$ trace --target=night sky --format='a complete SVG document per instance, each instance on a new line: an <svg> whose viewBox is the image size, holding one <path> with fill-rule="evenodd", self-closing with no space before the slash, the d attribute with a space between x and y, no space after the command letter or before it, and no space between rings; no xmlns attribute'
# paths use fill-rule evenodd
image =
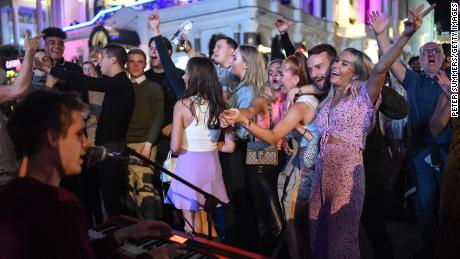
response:
<svg viewBox="0 0 460 259"><path fill-rule="evenodd" d="M437 6L435 9L435 20L440 23L442 30L442 31L446 31L450 30L450 3L455 1L443 0L428 0L428 2L432 4L436 2ZM405 0L408 1L410 0Z"/></svg>

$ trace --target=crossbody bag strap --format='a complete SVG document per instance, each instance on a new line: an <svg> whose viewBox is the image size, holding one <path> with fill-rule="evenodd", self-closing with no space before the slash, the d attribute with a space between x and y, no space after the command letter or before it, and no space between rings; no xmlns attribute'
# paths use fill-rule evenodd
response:
<svg viewBox="0 0 460 259"><path fill-rule="evenodd" d="M269 114L270 128L268 129L272 130L274 127L272 111L272 103L270 99L267 95L261 95L261 97L263 97L266 101L268 106Z"/></svg>

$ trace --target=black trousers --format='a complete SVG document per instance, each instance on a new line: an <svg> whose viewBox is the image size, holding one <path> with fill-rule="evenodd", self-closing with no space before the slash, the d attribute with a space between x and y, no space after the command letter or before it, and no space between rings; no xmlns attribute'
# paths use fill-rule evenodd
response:
<svg viewBox="0 0 460 259"><path fill-rule="evenodd" d="M258 238L257 222L254 204L250 190L247 183L246 164L245 165L246 155L247 141L243 140L237 140L234 153L220 153L220 159L225 187L231 205L234 209L225 209L224 214L224 223L225 227L224 240L225 243L242 248L252 250L254 249Z"/></svg>
<svg viewBox="0 0 460 259"><path fill-rule="evenodd" d="M254 202L256 213L258 226L259 238L255 251L265 255L270 256L278 241L284 226L284 221L277 190L278 166L251 165L247 167L248 181Z"/></svg>
<svg viewBox="0 0 460 259"><path fill-rule="evenodd" d="M385 149L375 150L368 150L364 152L364 156L365 190L365 194L361 220L366 231L368 237L371 242L374 252L375 258L389 259L394 258L392 244L385 226L384 219L384 164L388 161L384 158L388 158Z"/></svg>
<svg viewBox="0 0 460 259"><path fill-rule="evenodd" d="M184 231L184 221L180 210L175 209L173 205L169 204L164 204L164 201L162 205L163 207L163 213L164 217L163 220L169 224L172 228L180 231ZM170 148L170 143L171 139L160 134L160 136L157 142L157 148L156 161L159 165L163 165L163 163L166 159ZM167 193L169 189L169 184L165 183L162 184L157 178L159 177L161 172L159 170L155 170L156 174L155 176L156 180L155 183L158 183L159 185L155 184L155 188L158 188L158 191L162 189L164 194L162 198L163 202L166 197L164 197Z"/></svg>
<svg viewBox="0 0 460 259"><path fill-rule="evenodd" d="M106 211L109 217L121 214L125 214L129 212L126 206L126 202L128 186L128 164L122 161L106 160L97 164L96 165L97 176L102 195L102 197ZM126 143L123 141L120 141L103 144L103 146L116 152L123 152L126 148Z"/></svg>

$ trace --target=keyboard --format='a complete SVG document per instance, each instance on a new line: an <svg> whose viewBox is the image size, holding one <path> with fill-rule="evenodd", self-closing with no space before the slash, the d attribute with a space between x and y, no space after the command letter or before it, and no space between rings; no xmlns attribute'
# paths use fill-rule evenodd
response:
<svg viewBox="0 0 460 259"><path fill-rule="evenodd" d="M114 258L122 258L124 259L133 258L138 255L147 251L154 247L162 247L171 244L181 244L185 246L186 254L174 257L175 258L212 259L210 258L254 258L258 259L267 258L267 257L251 252L203 238L189 235L183 232L172 230L172 237L147 237L135 240L129 240L117 249L113 255ZM89 230L88 233L91 240L102 238L107 234L120 228L134 224L139 221L137 219L126 216L116 216L109 219L95 228Z"/></svg>

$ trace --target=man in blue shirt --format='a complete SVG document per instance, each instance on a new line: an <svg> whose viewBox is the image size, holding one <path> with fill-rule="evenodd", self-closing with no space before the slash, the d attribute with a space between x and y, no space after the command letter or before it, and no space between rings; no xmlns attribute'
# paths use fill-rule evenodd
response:
<svg viewBox="0 0 460 259"><path fill-rule="evenodd" d="M416 201L417 199L417 215L422 229L423 245L423 250L426 254L433 253L434 240L436 236L438 197L442 183L444 166L446 162L449 141L451 133L450 126L445 127L442 132L437 136L433 136L430 131L430 121L436 107L439 97L443 91L438 82L438 78L444 58L443 50L440 45L434 42L428 42L421 47L419 51L419 60L423 69L422 73L417 73L408 69L401 63L397 61L391 66L391 71L406 90L410 107L408 125L409 137L407 154L412 168L415 173L417 186ZM380 51L384 53L389 49L390 44L384 32L388 24L388 19L383 20L379 17L381 25L374 28L377 38Z"/></svg>

